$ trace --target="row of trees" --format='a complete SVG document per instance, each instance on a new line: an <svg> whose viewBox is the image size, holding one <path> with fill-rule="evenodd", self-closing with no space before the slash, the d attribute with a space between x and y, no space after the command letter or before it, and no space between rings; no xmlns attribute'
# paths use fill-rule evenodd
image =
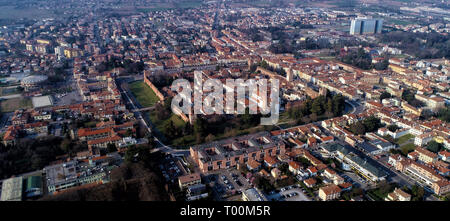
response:
<svg viewBox="0 0 450 221"><path fill-rule="evenodd" d="M316 121L319 119L336 117L342 115L345 108L345 99L341 94L334 95L330 95L332 94L328 92L326 96L320 96L312 100L309 96L301 105L295 106L291 108L287 111L289 117L293 119L297 119L300 121L297 123L308 123L311 121Z"/></svg>

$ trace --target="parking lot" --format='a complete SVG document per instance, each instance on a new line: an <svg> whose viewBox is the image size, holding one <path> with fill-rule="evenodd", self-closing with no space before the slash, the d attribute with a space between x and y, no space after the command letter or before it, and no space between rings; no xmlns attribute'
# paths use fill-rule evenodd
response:
<svg viewBox="0 0 450 221"><path fill-rule="evenodd" d="M78 90L76 89L68 93L67 93L60 94L53 96L55 106L60 105L69 105L74 103L78 103L82 101L83 101L81 96L80 95Z"/></svg>
<svg viewBox="0 0 450 221"><path fill-rule="evenodd" d="M354 187L366 188L370 185L370 181L368 181L362 178L356 174L351 172L344 172L344 174L340 175L346 180L344 181L352 183Z"/></svg>
<svg viewBox="0 0 450 221"><path fill-rule="evenodd" d="M293 186L289 186L282 188L278 191L273 191L272 194L267 197L269 201L273 200L280 201L311 201L311 199L306 196L306 191L302 189L299 185L291 185Z"/></svg>
<svg viewBox="0 0 450 221"><path fill-rule="evenodd" d="M225 200L236 195L240 198L240 194L245 190L252 187L248 182L241 174L240 172L234 169L224 170L216 171L213 173L208 174L207 178L209 181L211 187L212 185L215 195L216 200Z"/></svg>

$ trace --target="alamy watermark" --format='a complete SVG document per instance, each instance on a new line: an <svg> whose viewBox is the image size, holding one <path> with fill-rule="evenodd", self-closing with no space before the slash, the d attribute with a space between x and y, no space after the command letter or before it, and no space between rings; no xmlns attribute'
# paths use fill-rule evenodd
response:
<svg viewBox="0 0 450 221"><path fill-rule="evenodd" d="M173 99L171 105L172 111L177 112L181 111L187 115L193 114L197 115L201 114L205 115L216 114L245 114L246 110L246 99L248 102L249 114L258 114L258 109L260 114L265 115L271 115L268 117L261 117L260 125L273 125L277 123L279 119L279 109L280 105L279 92L279 79L273 79L260 79L259 80L251 79L246 80L240 79L226 79L225 85L218 79L213 79L209 78L203 81L203 73L199 71L194 71L194 89L192 89L190 82L185 79L177 79L172 83L171 90L178 93ZM268 91L270 83L270 100L268 100ZM194 96L192 100L192 92ZM224 96L225 98L225 106L224 103ZM235 97L235 90L237 94Z"/></svg>

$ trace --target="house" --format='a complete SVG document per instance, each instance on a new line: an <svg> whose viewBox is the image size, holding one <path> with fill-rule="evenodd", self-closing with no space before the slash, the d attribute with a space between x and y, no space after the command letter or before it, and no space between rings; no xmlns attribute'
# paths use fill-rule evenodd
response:
<svg viewBox="0 0 450 221"><path fill-rule="evenodd" d="M310 174L312 176L316 176L318 171L315 167L311 166L307 168L307 170Z"/></svg>
<svg viewBox="0 0 450 221"><path fill-rule="evenodd" d="M434 153L424 148L418 147L417 147L415 151L416 152L418 153L418 160L419 160L425 163L431 163L438 159L437 158L438 156Z"/></svg>
<svg viewBox="0 0 450 221"><path fill-rule="evenodd" d="M298 174L300 168L300 164L298 162L292 161L288 163L289 167L289 171L294 174L296 174L294 175Z"/></svg>
<svg viewBox="0 0 450 221"><path fill-rule="evenodd" d="M278 166L278 162L276 158L272 156L268 155L264 157L264 162L267 167L272 168L276 167Z"/></svg>
<svg viewBox="0 0 450 221"><path fill-rule="evenodd" d="M433 183L432 186L434 193L441 196L442 195L446 194L450 192L450 181L442 179L438 181Z"/></svg>
<svg viewBox="0 0 450 221"><path fill-rule="evenodd" d="M327 201L336 199L340 197L340 194L342 190L336 185L334 184L329 184L329 185L322 187L319 190L319 198L323 201Z"/></svg>
<svg viewBox="0 0 450 221"><path fill-rule="evenodd" d="M392 154L389 156L388 163L389 165L394 166L398 163L397 162L401 161L404 158L399 154Z"/></svg>
<svg viewBox="0 0 450 221"><path fill-rule="evenodd" d="M313 178L309 178L303 181L305 185L309 188L313 188L316 184L318 182Z"/></svg>
<svg viewBox="0 0 450 221"><path fill-rule="evenodd" d="M271 170L271 175L276 179L278 179L281 175L281 171L277 168L275 168Z"/></svg>
<svg viewBox="0 0 450 221"><path fill-rule="evenodd" d="M265 169L261 169L258 173L264 177L269 177L270 175Z"/></svg>
<svg viewBox="0 0 450 221"><path fill-rule="evenodd" d="M449 152L445 150L444 151L440 151L438 154L439 159L441 159L441 160L446 162L450 162L450 152Z"/></svg>
<svg viewBox="0 0 450 221"><path fill-rule="evenodd" d="M352 188L352 184L347 182L345 183L343 183L338 186L343 190L341 191L350 191Z"/></svg>
<svg viewBox="0 0 450 221"><path fill-rule="evenodd" d="M201 184L201 178L200 173L192 173L194 174L190 174L178 177L179 185L180 189L183 189L189 186L200 184Z"/></svg>
<svg viewBox="0 0 450 221"><path fill-rule="evenodd" d="M251 171L255 171L259 170L259 169L261 165L260 163L255 160L251 160L247 162L247 168Z"/></svg>
<svg viewBox="0 0 450 221"><path fill-rule="evenodd" d="M385 199L385 201L410 201L411 199L411 195L398 188L395 188L395 190L393 192L389 193Z"/></svg>

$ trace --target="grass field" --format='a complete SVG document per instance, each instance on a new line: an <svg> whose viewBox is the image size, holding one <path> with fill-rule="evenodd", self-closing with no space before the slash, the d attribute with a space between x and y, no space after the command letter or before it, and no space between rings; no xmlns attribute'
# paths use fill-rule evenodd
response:
<svg viewBox="0 0 450 221"><path fill-rule="evenodd" d="M403 154L407 155L410 152L414 151L416 147L413 143L409 143L409 144L404 145L400 147L400 151L401 150Z"/></svg>
<svg viewBox="0 0 450 221"><path fill-rule="evenodd" d="M153 3L151 7L147 7L137 8L136 10L139 12L147 13L157 11L162 11L176 9L180 9L195 8L201 6L203 2L202 1L194 0L190 0L186 1L176 2L172 4L162 3Z"/></svg>
<svg viewBox="0 0 450 221"><path fill-rule="evenodd" d="M129 87L131 91L138 101L142 107L148 107L152 106L157 103L159 99L149 86L148 86L142 81L138 81L130 84L129 83Z"/></svg>
<svg viewBox="0 0 450 221"><path fill-rule="evenodd" d="M148 115L152 123L158 130L158 131L162 133L166 136L166 132L165 130L166 126L171 122L169 121L173 121L175 127L180 128L184 128L185 124L186 124L181 118L176 115L172 113L171 117L165 120L162 120L158 118L155 112L149 112ZM182 137L167 141L171 144L178 145L194 144L195 140L194 136L185 136L183 137Z"/></svg>
<svg viewBox="0 0 450 221"><path fill-rule="evenodd" d="M0 19L22 19L20 18L29 19L35 19L51 17L51 16L56 15L55 14L54 10L41 9L33 8L18 8L14 6L0 6Z"/></svg>
<svg viewBox="0 0 450 221"><path fill-rule="evenodd" d="M1 112L12 112L18 109L21 109L32 108L32 104L31 99L27 98L15 98L11 99L5 100L0 101L0 104Z"/></svg>
<svg viewBox="0 0 450 221"><path fill-rule="evenodd" d="M401 145L408 141L409 139L414 138L414 136L410 134L407 134L403 136L396 139L395 142L399 145Z"/></svg>
<svg viewBox="0 0 450 221"><path fill-rule="evenodd" d="M0 96L3 96L15 94L19 94L21 92L16 88L12 88L0 87Z"/></svg>

